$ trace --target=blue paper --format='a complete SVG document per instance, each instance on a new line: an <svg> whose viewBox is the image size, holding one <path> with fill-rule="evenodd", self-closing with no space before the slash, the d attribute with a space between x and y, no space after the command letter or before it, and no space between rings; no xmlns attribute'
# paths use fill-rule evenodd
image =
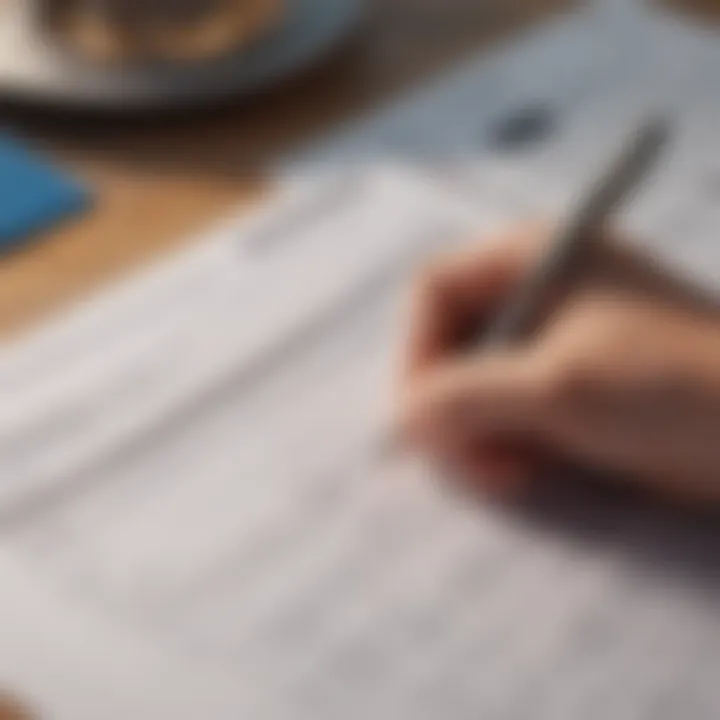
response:
<svg viewBox="0 0 720 720"><path fill-rule="evenodd" d="M89 205L90 197L89 192L73 178L30 150L19 140L6 134L0 134L0 252L15 249L68 216L81 212Z"/></svg>

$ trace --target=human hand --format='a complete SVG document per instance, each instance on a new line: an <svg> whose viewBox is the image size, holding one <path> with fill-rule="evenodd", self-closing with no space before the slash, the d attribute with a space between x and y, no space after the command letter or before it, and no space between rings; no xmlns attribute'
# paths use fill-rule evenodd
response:
<svg viewBox="0 0 720 720"><path fill-rule="evenodd" d="M524 486L549 458L598 468L662 490L688 497L720 499L720 311L648 261L610 241L593 257L570 295L546 313L536 335L523 345L508 349L462 354L462 338L489 318L541 254L549 232L531 227L440 260L423 273L416 290L401 387L400 426L409 442L459 474L492 490L509 491Z"/></svg>

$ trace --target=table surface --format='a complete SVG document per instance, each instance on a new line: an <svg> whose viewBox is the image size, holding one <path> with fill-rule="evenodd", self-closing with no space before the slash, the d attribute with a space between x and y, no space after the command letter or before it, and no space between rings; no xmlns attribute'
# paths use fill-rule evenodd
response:
<svg viewBox="0 0 720 720"><path fill-rule="evenodd" d="M255 98L195 112L164 116L118 119L61 115L0 106L0 119L26 135L91 184L98 198L93 211L38 239L36 243L0 261L0 333L6 336L54 313L112 279L181 245L231 207L256 201L262 191L262 165L270 159L346 117L370 107L441 70L474 49L490 46L517 30L569 5L566 0L369 0L369 11L363 26L343 48L313 70ZM720 0L663 0L668 3L720 14ZM0 697L0 720L21 720L26 717L20 708Z"/></svg>

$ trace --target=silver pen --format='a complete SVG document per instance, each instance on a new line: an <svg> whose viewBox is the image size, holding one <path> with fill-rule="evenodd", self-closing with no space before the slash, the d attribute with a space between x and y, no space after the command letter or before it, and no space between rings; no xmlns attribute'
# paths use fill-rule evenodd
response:
<svg viewBox="0 0 720 720"><path fill-rule="evenodd" d="M602 238L601 230L614 210L625 201L646 176L659 156L670 135L669 123L661 118L652 118L641 123L619 155L605 172L590 189L577 208L555 233L548 249L539 263L520 284L517 291L486 330L480 333L473 344L480 348L501 345L521 341L534 331L538 314L552 299L556 293L575 277L579 268L592 249Z"/></svg>

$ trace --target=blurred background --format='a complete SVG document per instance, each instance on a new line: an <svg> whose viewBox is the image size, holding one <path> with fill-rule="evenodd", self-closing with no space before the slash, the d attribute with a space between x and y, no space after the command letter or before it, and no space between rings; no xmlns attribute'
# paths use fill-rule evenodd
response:
<svg viewBox="0 0 720 720"><path fill-rule="evenodd" d="M62 306L67 300L87 292L127 268L144 262L185 240L225 210L241 201L253 202L261 188L262 168L273 158L340 121L353 116L442 71L472 51L487 49L552 15L578 7L572 0L363 0L359 20L320 57L277 81L212 104L186 102L182 108L129 108L117 103L110 110L53 101L41 90L20 95L0 77L0 115L4 126L86 185L94 198L92 207L58 224L49 223L32 234L40 243L9 242L13 249L0 260L0 331L6 335ZM2 0L4 37L16 37L17 7L32 8L33 33L45 34L40 42L56 53L59 35L45 21L60 11L84 6L125 8L125 15L140 15L155 4L130 0ZM720 13L720 2L705 0L657 0L663 10L687 16L688 21L713 27ZM280 0L253 0L261 8L255 20L261 39L285 11ZM184 9L186 22L198 9L199 0L154 0L159 18L171 7ZM316 0L315 14L330 13L336 0ZM80 80L94 61L88 56L75 63ZM604 0L611 5L632 4L632 0ZM26 83L33 89L32 72Z"/></svg>
<svg viewBox="0 0 720 720"><path fill-rule="evenodd" d="M24 245L0 262L0 332L10 333L62 306L67 300L90 291L126 268L142 263L178 244L239 201L253 202L259 189L258 176L266 162L342 120L350 118L443 70L473 51L491 46L569 6L568 0L365 0L358 22L320 58L276 83L264 85L254 93L194 107L191 103L181 109L126 112L116 106L111 113L44 102L42 93L29 98L4 97L0 83L0 114L4 125L89 186L95 199L91 210L42 231L42 242ZM327 8L336 0L324 0Z"/></svg>

